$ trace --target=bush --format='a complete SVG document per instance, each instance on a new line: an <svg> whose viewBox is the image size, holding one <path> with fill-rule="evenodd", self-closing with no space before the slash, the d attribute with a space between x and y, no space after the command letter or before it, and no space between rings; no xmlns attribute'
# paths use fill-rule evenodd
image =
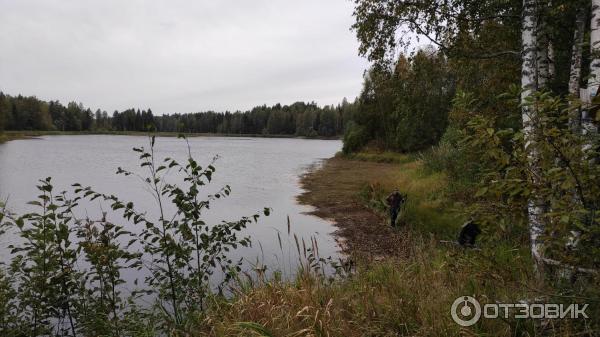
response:
<svg viewBox="0 0 600 337"><path fill-rule="evenodd" d="M0 335L13 331L20 331L19 335L86 336L116 336L135 335L138 330L158 330L157 335L166 335L169 331L186 329L186 322L206 308L205 298L216 294L215 284L209 280L214 273L222 274L224 279L218 286L219 291L240 272L241 261L231 261L228 251L250 244L250 238L240 236L246 226L260 217L259 213L233 221L224 221L214 224L204 223L203 215L213 202L227 197L230 193L229 185L210 195L202 195L201 190L210 183L216 170L213 165L201 166L190 155L182 164L168 157L159 162L154 153L154 137L150 137L150 148L133 148L139 157L140 172L130 172L119 168L116 173L142 180L155 199L160 216L153 218L148 214L157 213L139 210L134 204L114 196L98 193L90 187L74 184L72 193L56 192L50 178L40 180L38 200L30 202L38 210L21 216L9 213L0 202L0 235L7 226L21 237L10 246L12 258L10 268L0 269ZM97 200L108 203L116 216L122 216L114 222L108 219L105 212L101 220L81 219L74 217L82 200ZM143 269L147 272L144 280L135 280L133 285L125 283L124 272L135 272ZM154 305L138 307L136 299L142 293L154 296ZM169 183L169 172L177 172L183 179L183 183ZM137 233L124 229L130 226L139 226ZM169 202L176 209L170 213L165 206ZM270 210L266 207L262 213L269 215ZM135 291L129 295L132 285Z"/></svg>
<svg viewBox="0 0 600 337"><path fill-rule="evenodd" d="M454 127L449 127L442 137L439 144L421 153L420 158L423 162L425 169L431 172L443 172L447 174L451 183L450 188L455 191L465 190L474 185L476 181L480 169L479 160L476 158L477 154L467 149L461 141L466 135L465 131Z"/></svg>
<svg viewBox="0 0 600 337"><path fill-rule="evenodd" d="M477 116L469 122L467 136L464 144L469 154L477 155L481 166L474 201L469 207L471 213L493 232L509 234L520 226L531 229L527 210L533 203L541 209L537 222L541 231L539 240L543 245L544 256L554 260L543 262L556 265L598 269L600 265L600 223L597 214L600 203L600 167L592 161L599 156L599 148L593 138L574 132L568 127L569 117L580 108L577 102L570 102L561 97L538 92L526 104L536 107L536 112L528 122L528 127L536 132L528 135L525 130L498 127L494 120L485 116Z"/></svg>
<svg viewBox="0 0 600 337"><path fill-rule="evenodd" d="M364 129L364 128L358 125L353 122L352 121L346 130L344 136L343 143L343 152L346 154L360 150L368 141L368 138Z"/></svg>

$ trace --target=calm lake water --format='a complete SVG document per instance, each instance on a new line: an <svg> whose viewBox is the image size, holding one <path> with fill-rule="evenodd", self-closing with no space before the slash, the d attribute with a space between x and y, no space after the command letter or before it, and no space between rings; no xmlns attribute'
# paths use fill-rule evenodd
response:
<svg viewBox="0 0 600 337"><path fill-rule="evenodd" d="M302 191L299 185L299 176L323 159L331 157L341 149L341 142L336 140L323 140L256 138L195 137L189 138L192 154L202 166L207 165L215 155L220 156L215 165L216 170L213 181L205 190L206 194L216 191L226 184L231 185L232 193L229 198L216 201L204 215L207 223L238 219L242 216L252 215L266 207L272 207L271 217L261 217L258 224L253 224L244 232L252 237L253 246L234 252L234 257L243 257L247 268L257 261L288 274L296 271L298 258L293 237L288 235L287 216L291 222L291 231L309 243L312 236L317 239L320 257L337 257L339 249L331 234L335 230L332 224L317 217L306 214L312 208L297 203L296 198ZM35 186L39 178L51 177L56 191L71 190L71 184L78 182L85 186L91 186L98 192L117 195L124 200L133 201L139 210L146 210L151 215L157 215L156 202L138 178L114 174L118 167L139 172L144 172L138 165L138 155L132 151L133 147L148 146L148 138L135 136L86 135L82 136L47 136L39 139L11 141L0 145L0 198L8 200L9 209L20 213L30 210L34 207L26 204L39 194ZM157 137L155 151L158 158L169 157L184 161L187 154L187 145L183 139L165 137ZM108 210L108 205L95 202L80 207L77 215L83 217L100 218L101 209ZM8 233L0 238L0 260L8 261L7 245L15 241L14 234ZM109 221L124 223L117 215L109 213ZM277 232L283 240L284 250L280 249ZM132 225L128 225L133 232L138 230Z"/></svg>

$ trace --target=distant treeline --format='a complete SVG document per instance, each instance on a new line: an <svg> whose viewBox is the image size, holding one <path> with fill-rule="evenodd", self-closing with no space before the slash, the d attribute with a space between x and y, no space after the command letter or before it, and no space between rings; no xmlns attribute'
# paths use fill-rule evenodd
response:
<svg viewBox="0 0 600 337"><path fill-rule="evenodd" d="M290 105L257 106L248 111L227 112L223 113L211 111L181 114L167 114L156 117L151 110L129 109L120 112L115 110L110 116L106 111L96 110L95 112L79 103L72 102L64 105L57 101L46 102L33 96L11 96L0 92L0 130L81 131L146 131L200 133L287 135L315 137L333 137L343 134L346 126L354 114L355 104L344 99L341 104L320 107L315 103L296 102Z"/></svg>

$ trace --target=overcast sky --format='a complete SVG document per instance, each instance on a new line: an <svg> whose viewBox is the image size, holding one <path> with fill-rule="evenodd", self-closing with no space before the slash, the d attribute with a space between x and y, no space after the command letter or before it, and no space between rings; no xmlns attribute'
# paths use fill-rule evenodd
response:
<svg viewBox="0 0 600 337"><path fill-rule="evenodd" d="M0 0L0 90L10 94L34 95L44 100L76 101L94 109L99 108L110 112L132 107L151 108L156 113L191 112L212 109L217 111L247 109L255 105L281 103L288 104L297 101L316 101L319 105L339 103L344 96L352 99L359 93L367 61L357 56L358 42L349 28L353 21L351 0L193 0L181 1L54 0Z"/></svg>

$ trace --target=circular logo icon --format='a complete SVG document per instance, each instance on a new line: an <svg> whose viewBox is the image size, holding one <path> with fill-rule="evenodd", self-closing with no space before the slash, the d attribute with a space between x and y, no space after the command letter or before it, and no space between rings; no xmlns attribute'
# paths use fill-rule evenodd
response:
<svg viewBox="0 0 600 337"><path fill-rule="evenodd" d="M458 324L465 327L470 326L474 324L480 319L481 315L481 307L479 303L475 298L468 296L461 296L454 301L451 308L451 314L454 321Z"/></svg>

